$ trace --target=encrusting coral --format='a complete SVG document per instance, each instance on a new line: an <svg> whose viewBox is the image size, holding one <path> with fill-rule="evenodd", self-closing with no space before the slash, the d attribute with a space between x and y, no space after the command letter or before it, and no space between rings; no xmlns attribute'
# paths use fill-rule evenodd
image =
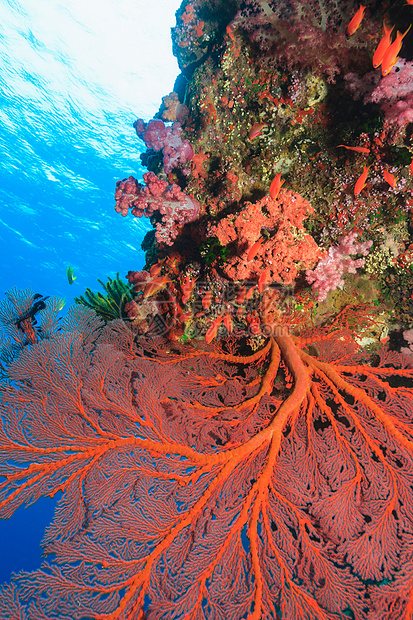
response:
<svg viewBox="0 0 413 620"><path fill-rule="evenodd" d="M309 203L296 193L289 190L281 190L278 196L275 200L268 196L253 204L247 203L238 214L228 216L210 227L209 234L217 237L222 245L235 244L233 255L226 260L223 271L232 281L251 280L258 277L264 278L266 282L280 282L291 285L297 278L300 269L313 267L322 254L314 240L305 230L303 226L304 218L313 211ZM249 249L261 238L263 243L258 247L254 256L249 257Z"/></svg>

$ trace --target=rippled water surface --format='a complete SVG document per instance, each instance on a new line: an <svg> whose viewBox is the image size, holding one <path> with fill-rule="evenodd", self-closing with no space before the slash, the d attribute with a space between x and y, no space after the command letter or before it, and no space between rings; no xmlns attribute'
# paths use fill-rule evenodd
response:
<svg viewBox="0 0 413 620"><path fill-rule="evenodd" d="M2 250L0 294L12 285L31 286L43 294L60 294L68 300L89 286L96 288L96 279L138 268L144 263L140 244L148 227L148 221L118 216L113 210L115 181L131 174L141 176L139 153L141 145L131 125L138 115L149 119L158 109L162 96L172 90L178 68L171 52L170 28L173 24L178 1L165 0L152 3L152 16L142 0L83 1L79 0L26 0L21 2L0 0L0 201L0 239ZM66 269L69 262L73 267L77 281L71 288L66 281Z"/></svg>

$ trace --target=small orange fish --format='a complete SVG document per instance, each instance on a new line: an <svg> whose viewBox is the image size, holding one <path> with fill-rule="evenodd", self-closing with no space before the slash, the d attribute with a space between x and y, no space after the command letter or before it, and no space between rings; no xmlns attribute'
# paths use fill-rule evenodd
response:
<svg viewBox="0 0 413 620"><path fill-rule="evenodd" d="M361 4L358 10L347 26L347 35L350 36L358 29L360 25L364 15L364 12L366 8L367 7Z"/></svg>
<svg viewBox="0 0 413 620"><path fill-rule="evenodd" d="M219 327L222 322L223 318L223 314L221 314L216 317L209 327L205 335L205 341L209 344L216 336L218 332Z"/></svg>
<svg viewBox="0 0 413 620"><path fill-rule="evenodd" d="M255 286L252 286L246 291L245 300L248 300L252 298L255 290Z"/></svg>
<svg viewBox="0 0 413 620"><path fill-rule="evenodd" d="M397 178L391 173L390 173L387 168L383 173L383 176L386 182L393 188L394 188L397 182Z"/></svg>
<svg viewBox="0 0 413 620"><path fill-rule="evenodd" d="M354 195L357 196L362 190L365 186L368 173L370 166L364 166L364 169L362 173L356 182L354 190Z"/></svg>
<svg viewBox="0 0 413 620"><path fill-rule="evenodd" d="M409 167L409 169L411 174L413 174L413 156L410 164Z"/></svg>
<svg viewBox="0 0 413 620"><path fill-rule="evenodd" d="M236 303L241 304L244 302L246 294L246 290L244 286L238 290L236 298Z"/></svg>
<svg viewBox="0 0 413 620"><path fill-rule="evenodd" d="M202 306L205 310L209 310L212 300L212 292L211 290L207 290L202 300Z"/></svg>
<svg viewBox="0 0 413 620"><path fill-rule="evenodd" d="M224 325L228 333L232 333L233 331L233 322L231 317L227 312L224 316Z"/></svg>
<svg viewBox="0 0 413 620"><path fill-rule="evenodd" d="M262 244L263 243L263 239L262 237L252 245L249 250L247 256L247 261L251 261L257 253L257 252L259 248Z"/></svg>
<svg viewBox="0 0 413 620"><path fill-rule="evenodd" d="M183 313L181 314L179 318L180 322L183 323L192 318L193 318L193 312L191 311L187 311L189 312Z"/></svg>
<svg viewBox="0 0 413 620"><path fill-rule="evenodd" d="M251 127L249 131L249 136L250 140L252 140L257 137L261 134L262 130L266 125L267 124L260 122L262 123L254 123Z"/></svg>
<svg viewBox="0 0 413 620"><path fill-rule="evenodd" d="M383 20L383 26L384 32L383 36L378 45L374 54L372 63L374 68L378 68L380 65L388 48L391 44L391 34L394 28L394 24L391 28L387 28L386 24Z"/></svg>
<svg viewBox="0 0 413 620"><path fill-rule="evenodd" d="M270 191L270 196L274 201L278 195L280 189L282 184L284 183L284 180L281 180L281 172L277 174L276 175L271 183L269 193Z"/></svg>
<svg viewBox="0 0 413 620"><path fill-rule="evenodd" d="M181 284L182 298L182 303L185 304L188 302L192 294L195 284L197 278L191 278L190 276L186 276L184 280Z"/></svg>
<svg viewBox="0 0 413 620"><path fill-rule="evenodd" d="M158 292L167 286L167 284L171 282L167 276L162 276L153 279L146 284L143 294L144 298L151 296Z"/></svg>
<svg viewBox="0 0 413 620"><path fill-rule="evenodd" d="M263 271L260 276L258 282L258 290L260 294L264 291L267 281L267 275L265 271Z"/></svg>
<svg viewBox="0 0 413 620"><path fill-rule="evenodd" d="M402 34L398 31L395 39L387 49L382 60L381 66L382 68L382 74L383 76L387 75L398 60L398 55L402 46L402 41L405 36L411 28L411 24L408 29Z"/></svg>
<svg viewBox="0 0 413 620"><path fill-rule="evenodd" d="M342 147L356 152L359 153L369 154L370 153L370 149L366 147L352 147L340 144L338 147Z"/></svg>
<svg viewBox="0 0 413 620"><path fill-rule="evenodd" d="M161 260L157 260L159 261L153 265L152 266L150 269L150 273L151 277L155 277L158 276L161 271L163 265L165 261L165 259Z"/></svg>

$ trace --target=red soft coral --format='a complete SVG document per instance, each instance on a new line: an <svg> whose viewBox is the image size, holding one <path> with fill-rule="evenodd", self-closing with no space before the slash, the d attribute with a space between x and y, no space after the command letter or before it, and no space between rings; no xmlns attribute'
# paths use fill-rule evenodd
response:
<svg viewBox="0 0 413 620"><path fill-rule="evenodd" d="M180 228L186 223L194 221L199 216L200 206L197 200L184 193L177 184L169 184L156 176L152 171L143 175L146 187L140 184L131 176L127 179L117 182L115 196L116 203L115 210L123 216L127 215L129 208L134 216L139 217L152 217L156 211L162 215L162 221L157 223L155 237L158 243L164 243L168 245L172 245L178 234Z"/></svg>

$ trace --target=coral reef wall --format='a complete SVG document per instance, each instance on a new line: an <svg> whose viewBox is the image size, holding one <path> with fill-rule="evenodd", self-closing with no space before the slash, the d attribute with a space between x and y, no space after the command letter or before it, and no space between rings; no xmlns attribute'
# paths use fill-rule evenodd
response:
<svg viewBox="0 0 413 620"><path fill-rule="evenodd" d="M410 5L371 3L363 13L356 2L272 2L249 0L243 2L183 1L172 34L174 51L182 71L171 94L165 96L155 120L138 119L134 127L148 148L142 158L153 176L145 175L147 186L123 191L126 180L118 184L116 209L126 215L130 208L135 216L148 215L156 227L155 240L150 233L142 246L147 250L147 271L158 262L160 276L171 282L168 293L181 303L186 282L191 282L191 296L163 320L189 336L203 336L217 317L227 315L240 326L246 326L253 307L263 324L262 296L271 287L297 307L304 306L318 320L358 300L379 304L378 314L398 328L410 327L413 305L411 238L411 208L413 204L412 125L410 117L412 33L408 31L412 12ZM354 235L358 245L339 262L325 259L339 248L350 245ZM376 51L385 50L385 36L389 48L399 41L398 48L381 62ZM244 286L255 304L237 303L235 299ZM211 293L211 302L202 314L202 298ZM163 191L154 196L156 183L163 183ZM135 287L141 304L143 288ZM158 300L171 301L165 291ZM315 277L311 273L322 260Z"/></svg>

